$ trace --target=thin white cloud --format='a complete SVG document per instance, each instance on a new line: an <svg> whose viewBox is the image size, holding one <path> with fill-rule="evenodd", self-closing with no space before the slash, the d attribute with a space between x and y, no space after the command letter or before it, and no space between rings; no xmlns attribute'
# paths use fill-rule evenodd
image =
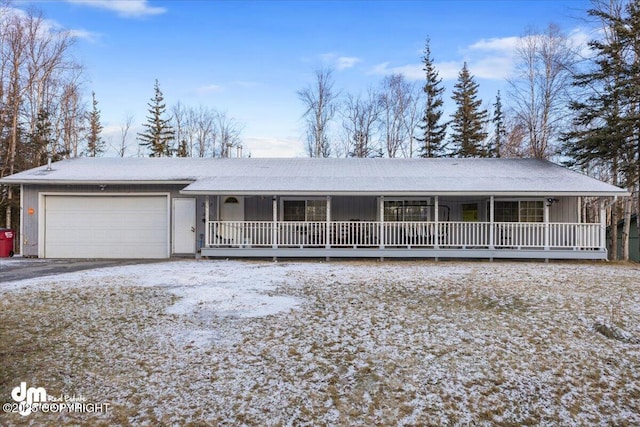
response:
<svg viewBox="0 0 640 427"><path fill-rule="evenodd" d="M211 93L219 92L223 90L223 88L221 85L211 84L209 85L201 86L196 89L196 93L200 95Z"/></svg>
<svg viewBox="0 0 640 427"><path fill-rule="evenodd" d="M568 36L570 40L577 49L578 53L584 58L591 57L593 53L588 45L589 41L593 40L594 38L593 34L589 34L582 28L576 28L570 32Z"/></svg>
<svg viewBox="0 0 640 427"><path fill-rule="evenodd" d="M253 157L265 158L266 157L274 158L283 157L302 157L305 155L303 146L298 138L294 137L286 137L284 138L272 137L249 136L242 139L244 147L243 151L244 155L250 155Z"/></svg>
<svg viewBox="0 0 640 427"><path fill-rule="evenodd" d="M493 56L480 59L469 65L469 70L472 75L477 78L490 80L505 79L511 76L513 72L515 64L512 57L500 56ZM458 71L458 73L462 67L462 63ZM456 72L456 79L458 74Z"/></svg>
<svg viewBox="0 0 640 427"><path fill-rule="evenodd" d="M369 70L367 74L379 75L402 74L409 80L417 81L425 79L425 74L422 63L404 65L391 67L389 62L385 62L376 65ZM447 62L443 62L435 63L435 68L437 69L439 77L446 81L447 80L453 80L457 78L458 74L462 67L463 63L455 61L451 61Z"/></svg>
<svg viewBox="0 0 640 427"><path fill-rule="evenodd" d="M492 80L501 79L505 79L511 76L514 70L516 61L516 51L522 39L521 37L512 36L510 37L483 39L478 41L469 46L466 50L467 61L471 74L478 78Z"/></svg>
<svg viewBox="0 0 640 427"><path fill-rule="evenodd" d="M78 39L82 39L92 43L97 42L98 40L101 36L100 34L81 29L72 29L68 31L70 35Z"/></svg>
<svg viewBox="0 0 640 427"><path fill-rule="evenodd" d="M490 80L501 80L513 76L517 60L516 52L522 37L512 36L510 37L482 39L475 42L460 51L461 60L440 62L434 64L440 76L444 81L457 79L460 71L466 61L472 75L476 78ZM367 74L382 75L388 75L394 73L400 73L410 80L421 80L425 78L422 63L393 66L388 61L373 66ZM578 28L571 31L568 36L570 42L584 57L588 55L587 41L592 37L582 29Z"/></svg>
<svg viewBox="0 0 640 427"><path fill-rule="evenodd" d="M351 68L361 61L361 59L357 57L348 57L342 56L337 58L336 63L336 67L338 70L342 70L346 69Z"/></svg>
<svg viewBox="0 0 640 427"><path fill-rule="evenodd" d="M120 17L127 18L138 18L163 14L168 10L163 7L158 7L150 6L147 0L66 0L67 2L116 12Z"/></svg>
<svg viewBox="0 0 640 427"><path fill-rule="evenodd" d="M513 52L516 48L519 42L520 37L512 37L484 39L483 39L469 46L469 49L474 50L501 51Z"/></svg>
<svg viewBox="0 0 640 427"><path fill-rule="evenodd" d="M463 62L451 61L441 62L434 64L437 71L438 71L439 77L446 81L449 80L454 80L458 78L459 73L463 66ZM425 78L424 76L421 78Z"/></svg>
<svg viewBox="0 0 640 427"><path fill-rule="evenodd" d="M336 69L340 71L354 67L358 63L362 61L361 58L356 57L352 56L339 56L338 54L331 52L318 55L322 63Z"/></svg>
<svg viewBox="0 0 640 427"><path fill-rule="evenodd" d="M399 74L403 74L407 79L412 80L418 80L424 78L424 72L421 64L409 64L400 66L390 67L390 62L385 62L376 65L369 70L368 74L381 75Z"/></svg>
<svg viewBox="0 0 640 427"><path fill-rule="evenodd" d="M41 35L66 33L67 34L78 39L82 39L91 42L95 42L102 36L98 33L91 32L83 29L67 29L60 23L54 20L41 18L39 29ZM21 20L23 19L27 19L28 13L21 9L9 7L4 8L0 7L1 12L0 15L0 25L3 19L11 19L12 17L16 17Z"/></svg>

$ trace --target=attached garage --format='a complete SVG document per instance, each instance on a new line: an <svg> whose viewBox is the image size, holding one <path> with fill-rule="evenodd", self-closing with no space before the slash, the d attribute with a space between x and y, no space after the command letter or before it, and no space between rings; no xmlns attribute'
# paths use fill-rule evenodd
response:
<svg viewBox="0 0 640 427"><path fill-rule="evenodd" d="M103 195L57 195L42 195L42 216L40 241L45 243L39 247L42 253L38 256L48 258L169 258L169 208L168 195Z"/></svg>

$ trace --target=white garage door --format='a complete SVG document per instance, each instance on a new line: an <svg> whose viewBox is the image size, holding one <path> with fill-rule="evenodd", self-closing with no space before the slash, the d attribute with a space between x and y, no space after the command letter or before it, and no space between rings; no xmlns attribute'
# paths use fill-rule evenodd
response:
<svg viewBox="0 0 640 427"><path fill-rule="evenodd" d="M168 258L168 205L167 196L69 196L45 195L44 254L45 258Z"/></svg>

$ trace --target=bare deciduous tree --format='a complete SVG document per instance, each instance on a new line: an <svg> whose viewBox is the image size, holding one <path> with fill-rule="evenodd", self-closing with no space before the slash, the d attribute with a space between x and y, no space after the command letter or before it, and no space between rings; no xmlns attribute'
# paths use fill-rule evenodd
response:
<svg viewBox="0 0 640 427"><path fill-rule="evenodd" d="M231 148L236 147L241 147L240 135L242 130L242 126L234 118L228 117L226 113L222 112L217 114L216 121L216 132L218 136L220 151L220 155L223 157L231 157Z"/></svg>
<svg viewBox="0 0 640 427"><path fill-rule="evenodd" d="M127 114L124 118L123 122L120 126L120 140L118 148L118 157L125 157L126 152L128 144L127 143L127 139L130 128L134 120L134 116L131 114Z"/></svg>
<svg viewBox="0 0 640 427"><path fill-rule="evenodd" d="M568 91L571 86L571 71L576 59L576 51L569 39L561 31L557 25L550 24L544 33L536 33L530 29L521 39L517 49L518 63L515 77L508 80L510 87L509 93L517 119L526 130L526 143L529 156L537 158L548 158L555 152L555 139L560 128L567 118L566 109L568 98Z"/></svg>
<svg viewBox="0 0 640 427"><path fill-rule="evenodd" d="M345 155L349 157L381 157L382 151L376 137L376 125L380 115L380 106L379 97L377 93L370 89L367 93L366 97L347 95L341 111L344 136L343 142Z"/></svg>
<svg viewBox="0 0 640 427"><path fill-rule="evenodd" d="M298 97L303 103L305 110L303 117L305 118L307 126L307 150L310 157L329 157L330 151L329 124L336 112L336 103L338 95L333 89L333 71L330 69L320 69L315 72L315 80L314 84L304 89L297 92Z"/></svg>
<svg viewBox="0 0 640 427"><path fill-rule="evenodd" d="M180 101L171 107L171 125L174 131L174 136L178 149L183 146L186 155L181 157L191 157L192 146L189 141L190 139L190 135L188 123L188 116L187 107L186 109Z"/></svg>
<svg viewBox="0 0 640 427"><path fill-rule="evenodd" d="M201 106L196 109L190 110L189 121L192 128L193 143L192 156L199 157L215 156L215 148L218 137L216 130L216 122L217 112L210 108Z"/></svg>
<svg viewBox="0 0 640 427"><path fill-rule="evenodd" d="M59 99L59 113L56 118L55 132L57 136L56 141L57 147L52 151L63 153L65 158L77 157L82 134L86 127L84 123L85 111L78 85L74 80L63 84L62 90Z"/></svg>
<svg viewBox="0 0 640 427"><path fill-rule="evenodd" d="M396 157L400 154L407 155L410 138L414 138L415 132L415 128L419 119L418 108L411 107L417 102L416 85L410 84L402 74L393 74L384 78L381 86L380 95L380 128L384 145L385 154L390 158Z"/></svg>
<svg viewBox="0 0 640 427"><path fill-rule="evenodd" d="M0 114L0 176L6 176L40 164L43 160L42 152L44 148L33 145L47 141L49 153L60 153L60 146L66 146L71 154L77 153L78 131L75 127L81 123L78 117L80 94L79 76L82 71L69 55L75 39L70 32L56 30L46 23L42 16L33 12L21 13L0 4L0 102L2 106ZM11 227L13 222L12 211L18 209L12 186L1 192L0 203L5 210L5 225ZM36 127L44 116L49 123L56 123L54 131L55 138L32 138L38 133Z"/></svg>

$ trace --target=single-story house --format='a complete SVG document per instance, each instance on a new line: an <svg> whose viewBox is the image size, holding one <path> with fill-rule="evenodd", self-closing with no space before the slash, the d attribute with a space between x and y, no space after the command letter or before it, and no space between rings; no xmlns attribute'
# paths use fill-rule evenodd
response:
<svg viewBox="0 0 640 427"><path fill-rule="evenodd" d="M0 183L21 186L21 254L46 258L166 258L176 255L219 257L373 257L593 259L606 259L606 230L603 211L614 198L629 194L624 190L544 160L524 159L425 159L197 158L79 158L57 162L3 178ZM582 197L600 197L600 222L586 223L580 209Z"/></svg>

